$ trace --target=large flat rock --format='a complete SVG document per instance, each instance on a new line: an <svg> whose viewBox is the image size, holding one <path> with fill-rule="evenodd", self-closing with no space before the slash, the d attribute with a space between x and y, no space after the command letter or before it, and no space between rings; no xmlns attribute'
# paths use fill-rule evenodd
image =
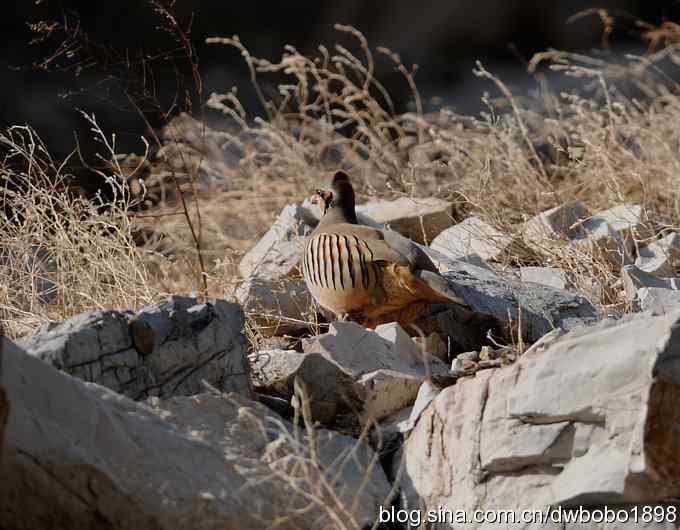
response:
<svg viewBox="0 0 680 530"><path fill-rule="evenodd" d="M0 395L5 395L9 413L0 468L0 527L15 530L97 528L137 530L141 528L166 529L259 530L276 524L276 528L317 530L340 524L346 527L371 525L390 487L367 445L329 431L317 430L313 434L301 432L262 406L235 394L177 397L164 401L154 397L147 406L97 385L80 381L29 355L5 339L0 360ZM0 399L0 413L8 411Z"/></svg>
<svg viewBox="0 0 680 530"><path fill-rule="evenodd" d="M285 277L294 272L300 258L306 236L310 234L317 222L307 208L297 204L293 204L285 207L273 225L250 251L244 255L239 265L239 272L243 278L255 277L266 280L275 280Z"/></svg>
<svg viewBox="0 0 680 530"><path fill-rule="evenodd" d="M474 256L478 256L483 260L493 260L500 259L507 251L513 240L511 236L505 234L477 217L470 217L442 232L431 242L431 248L440 252L450 258L468 261Z"/></svg>
<svg viewBox="0 0 680 530"><path fill-rule="evenodd" d="M396 323L382 324L374 330L368 330L353 322L332 322L327 333L303 341L302 345L307 355L318 354L339 369L340 373L331 378L323 378L321 370L317 377L307 377L310 386L317 394L328 388L342 389L343 401L347 402L349 397L358 404L360 424L385 418L414 402L421 384L427 378L428 370L437 375L448 374L448 366L437 358L427 354L427 367L425 367L421 347Z"/></svg>
<svg viewBox="0 0 680 530"><path fill-rule="evenodd" d="M680 394L680 312L663 316L636 315L620 322L606 322L591 328L576 329L506 368L478 372L475 377L464 378L440 393L422 414L404 448L404 497L412 503L423 502L426 507L471 510L511 509L517 512L550 506L579 507L652 505L680 498L680 416L677 405ZM491 528L480 523L468 528ZM587 524L573 528L597 528ZM522 528L545 528L539 524Z"/></svg>
<svg viewBox="0 0 680 530"><path fill-rule="evenodd" d="M374 200L357 207L357 214L364 216L379 224L387 227L419 243L429 244L444 230L452 225L452 203L432 197L422 198L401 197L395 200Z"/></svg>
<svg viewBox="0 0 680 530"><path fill-rule="evenodd" d="M248 397L250 390L245 338L242 333L244 314L238 305L219 300L198 303L195 298L172 296L160 303L142 308L138 313L111 310L86 312L61 322L48 323L32 335L19 339L18 344L32 355L73 376L100 384L134 399L156 396L191 395L203 390L202 379L225 391L236 391Z"/></svg>
<svg viewBox="0 0 680 530"><path fill-rule="evenodd" d="M240 284L235 293L236 298L243 308L247 315L257 323L259 332L266 337L278 335L297 333L308 328L313 319L313 300L303 279L290 277L269 280L252 276Z"/></svg>
<svg viewBox="0 0 680 530"><path fill-rule="evenodd" d="M556 327L570 328L583 323L589 323L595 319L596 312L592 305L583 297L571 292L535 283L525 283L509 277L502 277L490 270L460 261L448 261L448 271L442 274L451 284L455 291L470 307L473 312L489 315L497 319L506 329L506 333L514 329L515 337L517 327L521 326L524 339L533 343Z"/></svg>

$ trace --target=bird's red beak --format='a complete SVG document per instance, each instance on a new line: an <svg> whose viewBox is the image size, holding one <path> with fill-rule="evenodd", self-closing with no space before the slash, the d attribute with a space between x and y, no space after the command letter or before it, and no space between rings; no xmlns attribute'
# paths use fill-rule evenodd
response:
<svg viewBox="0 0 680 530"><path fill-rule="evenodd" d="M312 204L324 204L331 199L332 195L331 191L321 189L317 189L311 199Z"/></svg>

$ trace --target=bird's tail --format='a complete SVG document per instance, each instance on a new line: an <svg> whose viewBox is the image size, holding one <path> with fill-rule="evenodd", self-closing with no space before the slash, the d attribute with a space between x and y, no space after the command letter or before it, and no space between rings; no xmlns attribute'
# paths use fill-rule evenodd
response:
<svg viewBox="0 0 680 530"><path fill-rule="evenodd" d="M414 274L423 286L423 294L426 295L431 302L442 302L452 304L456 304L469 309L468 304L456 293L450 283L440 275L435 272L424 270L417 270Z"/></svg>

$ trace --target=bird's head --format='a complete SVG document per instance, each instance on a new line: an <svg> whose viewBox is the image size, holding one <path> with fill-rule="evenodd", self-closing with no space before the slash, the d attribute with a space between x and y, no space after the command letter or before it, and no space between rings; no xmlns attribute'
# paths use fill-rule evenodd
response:
<svg viewBox="0 0 680 530"><path fill-rule="evenodd" d="M355 194L349 176L346 172L340 170L333 173L330 180L330 188L317 188L312 198L312 202L321 206L323 216L336 209L349 218L350 223L352 218L355 218Z"/></svg>

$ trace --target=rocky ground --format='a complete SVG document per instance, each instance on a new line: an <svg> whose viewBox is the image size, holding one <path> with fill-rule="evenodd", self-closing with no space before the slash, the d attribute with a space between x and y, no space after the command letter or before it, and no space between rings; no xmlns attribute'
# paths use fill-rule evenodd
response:
<svg viewBox="0 0 680 530"><path fill-rule="evenodd" d="M425 114L410 70L387 53L413 92L415 113L398 114L373 72L373 56L359 33L339 26L356 37L359 58L342 45L311 59L287 47L279 62L256 59L235 39L212 39L239 49L257 81L273 75L281 99L263 99L263 117L247 115L235 91L209 96L206 106L223 117L219 131L184 113L169 122L145 156L120 156L93 116L85 116L99 142L111 150L109 165L99 171L112 198L82 196L70 189L68 176L29 127L13 127L0 134L5 161L0 165L7 221L0 225L0 320L6 327L0 350L0 529L354 529L449 528L447 522L419 524L424 510L505 510L580 509L591 515L606 507L630 516L625 523L526 521L504 527L572 529L679 528L673 517L680 503L680 213L677 87L657 67L663 60L680 64L680 37L652 55L614 62L552 51L534 57L530 71L545 62L585 83L582 92L514 97L509 87L478 63L474 72L502 94L501 102L482 96L488 111L473 119L447 111ZM353 176L360 222L395 230L419 243L469 309L434 305L410 330L388 323L369 330L353 322L327 322L317 313L298 268L303 241L318 222L318 212L304 197L310 195L320 174L340 166ZM500 524L489 519L454 523L453 528L489 528ZM403 523L380 519L401 510Z"/></svg>
<svg viewBox="0 0 680 530"><path fill-rule="evenodd" d="M578 200L544 212L526 222L519 242L474 216L454 225L447 201L405 199L368 203L359 209L365 223L386 226L420 242L471 311L437 306L418 323L421 334L389 323L370 330L348 321L325 324L315 316L297 266L302 242L318 220L309 203L287 205L268 232L239 263L244 280L237 293L239 303L174 296L136 311L93 311L50 324L14 342L3 338L0 368L1 455L0 526L8 530L35 528L368 528L377 523L380 509L516 510L582 506L594 510L605 505L632 512L643 505L673 506L680 498L680 415L677 403L680 392L680 296L674 272L680 246L678 234L670 231L642 246L649 223L639 205L629 204L591 213ZM541 251L558 244L601 251L621 277L620 287L630 308L627 314L606 314L571 284L569 271L549 266L497 267L498 261L512 244ZM258 339L250 347L244 329L246 312L258 323ZM611 528L615 526L553 524L554 528ZM646 528L677 528L660 521Z"/></svg>

